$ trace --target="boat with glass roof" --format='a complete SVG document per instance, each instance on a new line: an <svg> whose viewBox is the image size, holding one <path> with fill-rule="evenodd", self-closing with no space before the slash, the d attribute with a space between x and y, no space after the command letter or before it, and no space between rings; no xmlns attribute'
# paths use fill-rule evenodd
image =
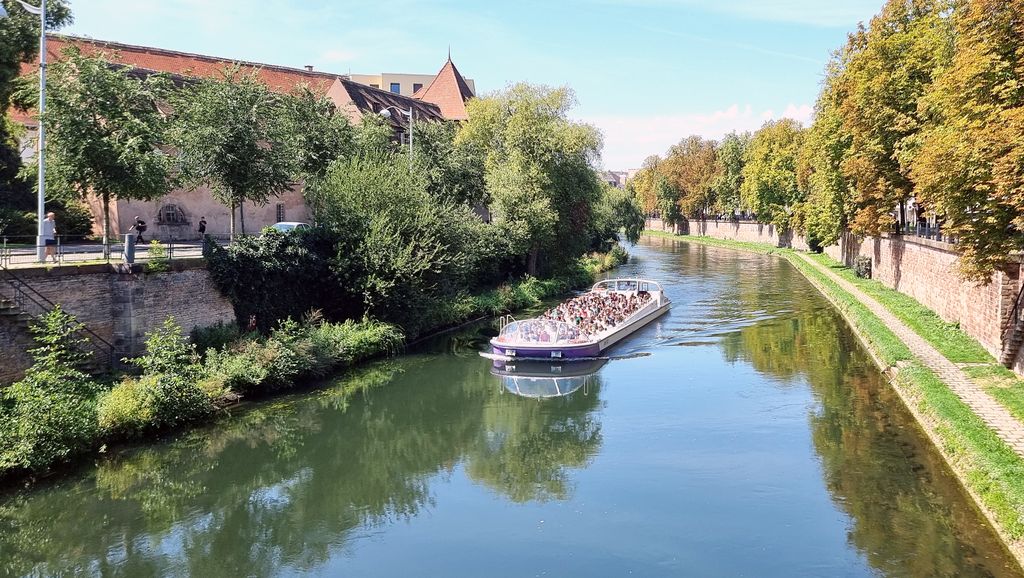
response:
<svg viewBox="0 0 1024 578"><path fill-rule="evenodd" d="M491 339L492 352L485 356L495 359L532 358L541 359L580 359L593 358L667 312L672 305L660 284L651 280L635 278L620 278L600 281L588 291L553 308L536 318L503 322L499 335Z"/></svg>

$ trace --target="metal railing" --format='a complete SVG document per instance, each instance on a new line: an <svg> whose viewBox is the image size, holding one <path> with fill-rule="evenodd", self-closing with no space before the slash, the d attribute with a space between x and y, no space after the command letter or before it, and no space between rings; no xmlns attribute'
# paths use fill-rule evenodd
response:
<svg viewBox="0 0 1024 578"><path fill-rule="evenodd" d="M6 288L10 292L8 296L21 311L36 318L56 308L55 304L29 285L6 266L0 265L4 283L0 287ZM104 363L108 369L114 366L114 346L86 326L82 325L80 335L85 338L85 343L96 360ZM1 295L5 291L0 291Z"/></svg>
<svg viewBox="0 0 1024 578"><path fill-rule="evenodd" d="M56 266L119 262L124 261L124 244L120 241L104 243L94 241L82 236L57 236L52 257L47 255L44 263L38 261L35 236L2 236L0 240L0 265L9 267ZM164 255L159 258L168 260L201 257L203 252L204 239L195 240L162 240L158 241L164 250ZM150 251L152 246L148 241L135 245L135 261L146 262L152 258ZM214 241L225 246L228 242L226 237L213 236Z"/></svg>

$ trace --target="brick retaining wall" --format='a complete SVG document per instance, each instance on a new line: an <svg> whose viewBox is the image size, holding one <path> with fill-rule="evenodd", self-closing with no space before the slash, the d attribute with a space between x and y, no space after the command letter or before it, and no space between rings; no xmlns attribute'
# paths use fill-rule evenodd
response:
<svg viewBox="0 0 1024 578"><path fill-rule="evenodd" d="M94 332L114 346L117 358L136 355L142 352L146 332L150 331L172 315L185 331L235 319L232 305L215 288L202 260L173 261L171 271L145 274L143 266L103 265L15 270L15 275L54 304L59 304ZM18 378L28 365L24 350L27 340L25 328L12 322L0 326L0 384ZM0 286L0 293L8 293L6 286Z"/></svg>

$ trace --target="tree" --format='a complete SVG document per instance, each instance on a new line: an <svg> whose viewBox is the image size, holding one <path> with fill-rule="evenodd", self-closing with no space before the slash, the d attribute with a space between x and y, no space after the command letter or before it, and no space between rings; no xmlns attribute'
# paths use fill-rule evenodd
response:
<svg viewBox="0 0 1024 578"><path fill-rule="evenodd" d="M742 173L745 156L751 137L749 132L740 133L730 132L718 143L717 156L719 166L717 177L712 185L716 199L718 212L733 214L742 208L740 191L742 183Z"/></svg>
<svg viewBox="0 0 1024 578"><path fill-rule="evenodd" d="M657 201L657 208L663 223L673 227L685 220L680 208L679 200L680 192L670 182L665 176L658 174L654 189Z"/></svg>
<svg viewBox="0 0 1024 578"><path fill-rule="evenodd" d="M835 82L839 113L844 128L852 137L849 154L844 162L844 173L854 186L857 210L851 225L856 232L877 234L890 228L894 221L892 214L899 206L901 222L905 222L904 208L914 189L906 163L909 151L922 124L918 101L931 83L935 73L948 60L952 42L952 32L947 18L952 0L889 0L867 28L850 35L846 48L849 57Z"/></svg>
<svg viewBox="0 0 1024 578"><path fill-rule="evenodd" d="M233 239L235 231L235 208L247 201L260 204L291 189L299 172L292 152L297 149L283 98L260 81L255 71L243 74L237 66L223 71L222 78L199 80L184 87L173 99L176 112L170 140L178 151L181 180L192 188L208 184L216 198L231 208L230 234ZM244 213L241 224L244 235Z"/></svg>
<svg viewBox="0 0 1024 578"><path fill-rule="evenodd" d="M629 181L635 191L637 199L643 211L648 214L654 212L657 208L658 202L656 188L657 180L657 168L661 161L660 156L654 155L649 157L643 162L642 167Z"/></svg>
<svg viewBox="0 0 1024 578"><path fill-rule="evenodd" d="M844 127L838 108L834 86L834 81L841 70L844 53L840 50L828 65L825 83L816 103L814 122L807 132L798 160L797 172L798 184L806 200L803 217L803 228L812 246L825 246L836 244L855 212L853 204L854 195L849 182L843 172L844 163L848 157L852 137Z"/></svg>
<svg viewBox="0 0 1024 578"><path fill-rule="evenodd" d="M417 169L424 172L428 180L427 189L433 196L458 204L473 206L486 200L486 190L484 176L484 153L474 143L467 141L456 142L459 125L453 122L427 122L416 124L416 138L415 157Z"/></svg>
<svg viewBox="0 0 1024 578"><path fill-rule="evenodd" d="M320 95L304 84L282 99L288 125L287 129L291 136L289 140L298 175L304 180L306 188L315 188L325 177L332 163L338 159L353 153L355 146L355 136L353 128L346 117L328 97Z"/></svg>
<svg viewBox="0 0 1024 578"><path fill-rule="evenodd" d="M489 98L471 100L468 106L469 119L462 126L456 140L457 146L470 145L483 152L486 184L493 200L495 219L513 242L513 250L526 257L528 274L535 275L543 268L550 271L567 266L587 250L587 237L578 233L591 229L592 207L599 197L600 188L594 168L601 146L600 133L591 126L571 121L567 115L575 100L568 88L553 89L522 84L517 84Z"/></svg>
<svg viewBox="0 0 1024 578"><path fill-rule="evenodd" d="M796 169L797 159L803 138L803 130L798 122L790 119L766 122L751 138L742 171L741 199L743 204L756 213L759 221L773 224L780 228L790 227L789 218L795 207L802 199L797 183Z"/></svg>
<svg viewBox="0 0 1024 578"><path fill-rule="evenodd" d="M955 55L922 100L921 109L929 120L910 162L910 174L917 183L919 200L932 212L944 218L946 229L958 238L962 272L975 280L988 280L992 272L1004 262L1010 252L1024 247L1024 119L1024 1L971 0L959 9L954 18L957 37Z"/></svg>
<svg viewBox="0 0 1024 578"><path fill-rule="evenodd" d="M47 108L43 121L48 132L46 147L48 166L47 176L59 191L82 198L94 193L101 200L103 241L107 244L109 235L109 203L112 198L149 200L161 197L170 190L167 156L159 147L165 143L166 118L157 103L165 100L168 84L165 78L155 75L141 76L124 67L111 64L104 55L84 57L76 47L66 49L63 59L51 67L48 79Z"/></svg>
<svg viewBox="0 0 1024 578"><path fill-rule="evenodd" d="M0 18L0 84L0 116L5 115L11 103L11 98L14 91L14 81L19 76L22 63L33 61L38 54L40 33L39 26L40 20L38 16L31 14L18 5L16 0L0 0L8 14L6 18ZM71 23L73 19L68 4L65 0L46 0L46 20L47 30L56 30Z"/></svg>
<svg viewBox="0 0 1024 578"><path fill-rule="evenodd" d="M659 170L679 193L679 207L682 214L695 217L707 214L714 204L714 185L718 177L719 171L716 154L716 144L699 136L693 135L684 139L669 149L667 157L659 166Z"/></svg>

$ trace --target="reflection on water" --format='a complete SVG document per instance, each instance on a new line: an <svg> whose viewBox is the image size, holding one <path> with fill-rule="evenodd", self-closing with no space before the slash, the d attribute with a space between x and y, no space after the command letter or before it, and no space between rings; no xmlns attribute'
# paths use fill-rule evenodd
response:
<svg viewBox="0 0 1024 578"><path fill-rule="evenodd" d="M613 360L595 367L559 365L498 367L476 355L493 329L481 326L427 344L413 355L374 364L341 377L328 387L251 405L210 427L157 444L112 453L74 475L28 490L0 495L0 575L184 575L519 576L529 575L1012 576L1020 575L840 319L791 266L774 258L651 239L633 251L636 258L621 273L665 280L675 309L615 348Z"/></svg>
<svg viewBox="0 0 1024 578"><path fill-rule="evenodd" d="M498 377L505 389L514 394L530 398L545 398L566 396L583 388L583 395L588 395L590 389L599 384L598 370L607 363L608 359L592 359L573 361L547 361L522 359L510 361L493 361L491 373Z"/></svg>

